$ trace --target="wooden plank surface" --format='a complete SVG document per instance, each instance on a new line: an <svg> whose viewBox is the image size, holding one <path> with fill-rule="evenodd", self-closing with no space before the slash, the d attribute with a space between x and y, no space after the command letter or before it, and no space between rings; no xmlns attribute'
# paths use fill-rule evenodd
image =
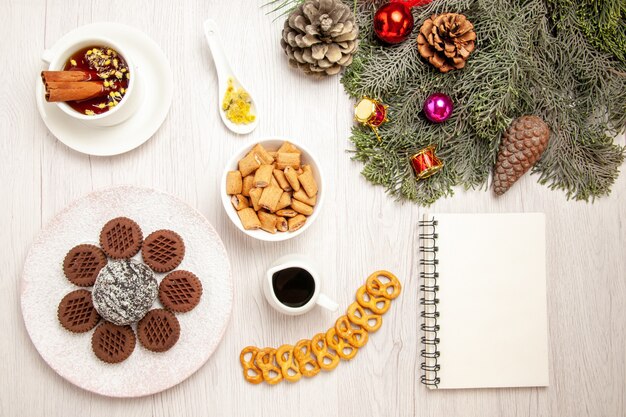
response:
<svg viewBox="0 0 626 417"><path fill-rule="evenodd" d="M0 416L162 416L237 415L281 416L298 415L349 416L372 415L399 416L623 416L626 412L626 244L626 176L619 177L611 196L591 204L567 201L562 193L550 191L528 176L498 200L486 191L458 191L454 197L437 203L431 210L442 212L545 212L547 220L550 388L430 392L417 382L419 370L416 222L423 210L414 205L397 203L359 176L360 165L350 160L348 136L351 123L351 105L337 78L313 81L289 69L278 42L283 20L273 22L255 2L206 0L154 1L5 0L0 27L0 55L4 60L0 122L0 163L2 204L0 208L0 256L3 336L0 340ZM41 227L69 202L94 189L127 183L158 188L177 195L200 210L218 230L229 252L235 287L235 308L225 339L207 365L177 387L151 397L129 400L113 400L88 393L60 379L42 360L26 334L19 307L19 280L26 252ZM40 69L40 52L76 26L99 21L115 21L132 25L150 35L169 57L175 76L175 94L168 120L148 143L128 154L109 158L89 157L69 150L49 133L37 113L34 90ZM306 253L318 261L323 277L322 288L345 308L369 272L382 268L395 272L404 282L404 293L384 319L383 326L355 359L332 372L294 385L252 386L243 381L237 357L245 345L276 346L308 337L330 326L338 315L317 309L301 317L285 317L271 310L260 293L259 278L275 258L291 252ZM219 180L225 162L238 147L275 134L303 142L319 155L328 183L326 205L316 223L302 237L283 243L254 242L236 230L224 213L219 198ZM217 19L233 66L252 89L263 113L255 134L237 138L224 129L217 114L217 81L200 26L206 17Z"/></svg>

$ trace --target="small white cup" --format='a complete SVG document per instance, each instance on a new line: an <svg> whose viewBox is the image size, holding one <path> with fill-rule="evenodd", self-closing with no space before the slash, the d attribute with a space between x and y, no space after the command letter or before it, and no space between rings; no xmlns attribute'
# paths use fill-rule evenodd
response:
<svg viewBox="0 0 626 417"><path fill-rule="evenodd" d="M141 102L141 89L137 87L140 84L136 66L134 64L132 58L125 49L113 41L104 37L78 36L71 41L44 51L42 54L42 61L48 64L48 70L55 71L63 70L65 64L72 54L81 49L91 46L104 46L112 48L120 54L125 60L129 68L130 76L129 83L123 98L118 105L103 113L94 115L89 115L83 114L75 110L67 104L63 102L56 103L59 108L69 116L91 126L112 126L123 122L133 115L138 109Z"/></svg>
<svg viewBox="0 0 626 417"><path fill-rule="evenodd" d="M320 291L320 280L318 272L311 260L303 255L293 254L281 257L271 265L262 279L262 287L266 298L271 306L276 310L287 315L298 315L303 314L311 310L316 304L331 311L336 311L338 308L338 304ZM294 267L304 269L312 276L314 283L314 293L308 302L302 306L298 307L291 307L280 302L275 293L273 287L273 275L278 272L285 269Z"/></svg>

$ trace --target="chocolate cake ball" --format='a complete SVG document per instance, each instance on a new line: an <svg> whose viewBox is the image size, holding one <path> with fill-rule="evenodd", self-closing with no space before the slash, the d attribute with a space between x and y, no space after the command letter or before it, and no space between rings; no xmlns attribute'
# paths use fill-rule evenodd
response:
<svg viewBox="0 0 626 417"><path fill-rule="evenodd" d="M120 326L127 325L140 320L150 309L158 295L158 283L151 269L144 264L131 260L116 260L108 263L99 273L93 288L92 294L94 307L103 319Z"/></svg>

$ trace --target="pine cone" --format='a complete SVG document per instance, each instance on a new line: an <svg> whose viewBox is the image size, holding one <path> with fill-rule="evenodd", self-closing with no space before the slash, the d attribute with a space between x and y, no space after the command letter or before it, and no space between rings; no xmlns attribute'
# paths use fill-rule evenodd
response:
<svg viewBox="0 0 626 417"><path fill-rule="evenodd" d="M538 161L547 147L550 134L549 128L543 120L536 116L523 116L514 120L510 126L503 134L494 170L493 187L496 195L502 195L527 171Z"/></svg>
<svg viewBox="0 0 626 417"><path fill-rule="evenodd" d="M438 15L433 15L424 22L420 29L417 39L419 54L442 72L445 73L451 70L463 68L468 57L475 48L476 35L473 29L473 25L464 15L453 13L445 13Z"/></svg>
<svg viewBox="0 0 626 417"><path fill-rule="evenodd" d="M302 70L308 74L315 74L321 76L338 74L342 68L351 64L353 56L357 49L358 43L358 30L352 10L340 0L307 0L291 13L285 22L282 34L281 45L289 58L289 64Z"/></svg>

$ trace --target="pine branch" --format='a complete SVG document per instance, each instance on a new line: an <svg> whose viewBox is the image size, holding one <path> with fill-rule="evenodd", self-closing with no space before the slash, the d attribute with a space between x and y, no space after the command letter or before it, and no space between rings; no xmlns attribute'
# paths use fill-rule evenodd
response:
<svg viewBox="0 0 626 417"><path fill-rule="evenodd" d="M452 195L454 185L469 188L484 188L495 160L501 135L513 119L525 114L538 114L551 128L552 133L548 149L533 171L539 174L539 182L564 191L572 199L587 200L608 194L624 159L625 148L615 145L608 134L626 130L626 67L591 40L585 30L578 3L568 0L436 0L425 7L413 9L417 31L422 22L433 13L450 12L464 13L474 24L478 38L476 50L463 70L442 75L420 58L413 38L397 46L381 46L371 31L374 3L360 5L357 16L361 31L361 47L351 67L344 74L342 80L347 93L356 98L362 95L378 96L390 105L390 122L379 129L384 141L380 144L369 130L358 127L353 130L354 158L364 163L363 174L368 180L385 187L392 196L428 205L442 197ZM438 145L438 154L445 162L445 169L426 180L417 182L408 162L412 153L430 144ZM449 94L455 103L454 115L445 124L435 125L425 120L421 114L421 106L425 97L436 90ZM600 5L610 3L611 7L594 9L594 16L604 16L600 24L611 26L623 16L615 4L620 0L598 0Z"/></svg>
<svg viewBox="0 0 626 417"><path fill-rule="evenodd" d="M362 173L370 182L383 186L395 199L405 199L427 206L440 198L453 195L453 187L485 189L496 156L501 135L514 118L526 114L537 114L551 127L550 146L532 172L539 174L538 181L553 189L562 189L569 198L586 201L609 194L626 154L625 148L614 144L611 136L626 129L626 1L615 0L436 0L426 6L413 9L416 28L411 39L395 46L381 45L375 38L372 28L373 14L384 0L343 0L355 8L360 30L361 45L352 65L343 73L342 82L347 93L354 98L367 95L380 98L390 106L390 122L379 129L384 141L380 144L371 130L360 127L353 128L351 139L354 145L353 158L364 164ZM423 21L431 15L445 12L463 13L474 23L478 47L463 70L442 74L420 58L414 39ZM445 169L425 181L417 181L408 160L413 153L430 144L437 145L439 155L445 162ZM455 110L451 119L440 125L429 123L421 113L422 103L431 92L444 92L453 98ZM286 14L305 0L273 0L266 4L275 13Z"/></svg>

